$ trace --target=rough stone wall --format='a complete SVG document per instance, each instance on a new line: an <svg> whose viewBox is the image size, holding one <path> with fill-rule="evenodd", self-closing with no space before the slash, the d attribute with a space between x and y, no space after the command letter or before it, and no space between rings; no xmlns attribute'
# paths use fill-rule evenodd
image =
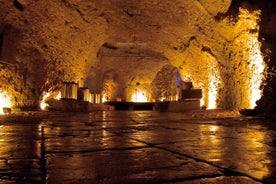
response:
<svg viewBox="0 0 276 184"><path fill-rule="evenodd" d="M43 91L59 89L61 81L74 81L79 82L80 86L87 85L92 91L99 92L112 90L117 92L108 98L114 99L118 96L125 96L129 99L138 82L145 85L139 86L150 90L151 83L158 72L166 64L176 67L183 80L192 80L195 87L203 88L205 105L215 102L217 107L230 109L235 108L246 108L250 106L248 95L252 84L250 71L252 67L252 56L256 55L256 48L251 40L259 37L259 41L263 42L262 49L268 68L266 73L268 77L264 87L264 94L270 98L265 97L259 102L260 107L264 107L266 103L275 97L275 84L274 57L275 33L273 25L275 5L267 1L207 0L177 0L131 1L109 0L98 1L82 0L51 0L47 1L25 0L12 0L1 2L0 11L1 61L1 86L2 90L8 90L12 97L15 106L33 106L37 105ZM139 48L122 46L118 49L107 48L105 43L120 44L139 45ZM146 53L151 56L138 60L134 55L142 55ZM117 54L124 54L125 59L112 57ZM262 19L259 36L259 29L257 23ZM264 13L260 15L258 11L261 7ZM104 54L111 57L102 57ZM129 86L129 90L124 90Z"/></svg>
<svg viewBox="0 0 276 184"><path fill-rule="evenodd" d="M276 6L275 2L271 1L269 1L269 2L261 4L260 8L264 11L263 12L260 25L260 35L259 39L262 43L262 47L261 48L262 52L264 55L264 59L267 65L267 68L265 73L266 77L265 81L264 81L262 86L263 92L263 96L258 102L258 108L260 111L267 112L275 112L276 110L276 54L276 23L275 25L276 19Z"/></svg>
<svg viewBox="0 0 276 184"><path fill-rule="evenodd" d="M262 57L258 51L260 50L258 40L258 33L259 29L258 24L259 20L260 12L257 8L253 8L246 3L240 4L237 17L233 16L230 16L224 19L220 23L221 27L219 30L220 35L224 37L222 52L224 57L217 57L221 60L220 63L220 71L223 83L224 83L224 89L220 94L222 99L225 99L224 104L219 105L224 108L250 108L254 107L254 104L251 104L250 99L253 98L251 89L253 89L255 84L253 81L254 76L256 79L257 64L262 64ZM231 86L231 88L227 90L227 86ZM259 88L256 88L253 90L257 90ZM260 77L260 81L262 80Z"/></svg>
<svg viewBox="0 0 276 184"><path fill-rule="evenodd" d="M168 97L171 96L176 96L178 91L177 90L177 78L178 72L176 68L170 65L166 65L158 72L157 72L156 76L152 82L151 84L152 94L153 99L157 100L155 101L169 100Z"/></svg>
<svg viewBox="0 0 276 184"><path fill-rule="evenodd" d="M204 100L207 107L211 98L210 91L217 90L215 94L217 99L216 103L218 108L249 108L250 106L248 91L252 88L251 83L248 79L252 77L250 73L252 72L249 68L251 61L249 61L251 56L255 55L253 46L249 44L251 38L258 38L258 25L257 27L259 11L248 4L238 4L242 8L237 8L237 13L228 16L214 17L207 11L199 11L193 16L189 22L193 25L192 35L187 38L184 43L177 46L176 44L172 49L167 51L174 66L177 66L184 80L187 77L195 83L195 87L202 88L204 89ZM200 4L196 3L196 7L200 9L205 8ZM244 11L249 13L243 16ZM229 12L233 12L235 10L230 9ZM247 10L248 6L251 9Z"/></svg>
<svg viewBox="0 0 276 184"><path fill-rule="evenodd" d="M21 1L9 1L1 2L0 13L1 22L0 25L0 32L3 36L1 60L5 62L10 63L17 68L16 72L11 71L7 68L3 69L8 73L12 73L17 76L13 80L14 89L7 92L17 99L12 102L16 106L37 106L40 98L43 91L58 89L62 81L74 81L78 82L82 85L86 73L88 69L87 65L91 66L96 60L96 53L105 36L106 26L106 21L90 1L82 1L80 6L74 2L54 0L48 1L41 1L27 0Z"/></svg>

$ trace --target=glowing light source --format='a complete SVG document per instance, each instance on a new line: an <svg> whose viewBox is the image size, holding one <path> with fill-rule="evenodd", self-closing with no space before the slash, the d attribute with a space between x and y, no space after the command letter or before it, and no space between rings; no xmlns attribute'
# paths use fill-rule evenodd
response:
<svg viewBox="0 0 276 184"><path fill-rule="evenodd" d="M46 101L49 97L53 95L53 92L43 92L42 97L42 99L40 103L40 108L43 110L45 110L49 105L50 104L46 103ZM60 100L61 98L61 92L60 92L54 97L52 98L55 99Z"/></svg>
<svg viewBox="0 0 276 184"><path fill-rule="evenodd" d="M61 98L61 92L59 92L56 97L57 100L60 100Z"/></svg>
<svg viewBox="0 0 276 184"><path fill-rule="evenodd" d="M217 101L217 94L218 86L220 83L220 78L218 74L217 75L218 71L213 68L212 69L211 73L210 71L209 74L209 81L208 98L208 104L207 108L210 109L215 109L217 106L216 99Z"/></svg>
<svg viewBox="0 0 276 184"><path fill-rule="evenodd" d="M159 101L161 101L161 102L166 100L166 97L161 97L160 96Z"/></svg>
<svg viewBox="0 0 276 184"><path fill-rule="evenodd" d="M262 80L264 76L263 73L265 66L261 53L260 48L260 44L258 41L259 28L259 24L258 24L260 19L261 11L259 10L251 12L246 9L240 8L240 13L239 17L241 21L242 19L242 24L241 24L244 29L252 30L256 30L255 32L251 32L243 35L244 39L243 42L246 43L244 50L244 60L247 60L247 67L246 65L248 72L245 74L247 74L248 80L244 85L246 90L245 89L246 94L243 95L247 97L246 101L242 103L243 108L249 108L253 109L256 105L256 101L261 98L262 92L259 88L261 84Z"/></svg>
<svg viewBox="0 0 276 184"><path fill-rule="evenodd" d="M213 132L218 130L219 127L215 125L210 125L209 129L211 130L209 131L213 131Z"/></svg>
<svg viewBox="0 0 276 184"><path fill-rule="evenodd" d="M200 88L203 88L203 100L204 104L203 105L201 100L201 106L206 106L207 109L216 109L217 107L217 103L218 89L221 83L221 79L218 64L218 62L215 57L214 57L208 53L205 53L205 57L208 62L209 60L209 65L207 69L208 73L207 77L206 75L207 82Z"/></svg>
<svg viewBox="0 0 276 184"><path fill-rule="evenodd" d="M260 99L262 94L262 91L259 89L263 78L264 77L263 74L264 68L265 68L262 56L260 50L260 43L258 42L257 35L256 37L252 37L249 41L249 45L253 48L251 54L250 52L249 61L250 59L249 70L253 71L251 72L252 76L250 78L251 89L249 89L249 104L252 109L256 106L256 101Z"/></svg>
<svg viewBox="0 0 276 184"><path fill-rule="evenodd" d="M42 100L40 104L40 108L43 110L47 109L45 108L48 107L48 104L45 102L46 100L51 94L50 92L44 92L43 95Z"/></svg>
<svg viewBox="0 0 276 184"><path fill-rule="evenodd" d="M135 90L135 92L132 96L132 101L135 102L147 102L147 98L145 92L137 90Z"/></svg>
<svg viewBox="0 0 276 184"><path fill-rule="evenodd" d="M262 96L262 92L259 88L261 84L262 80L264 76L264 70L265 66L263 60L260 49L260 43L258 42L259 32L259 25L261 12L260 10L250 11L247 9L239 8L239 21L234 25L237 32L239 36L234 39L233 46L232 50L236 50L240 54L231 55L232 60L234 65L233 64L235 83L236 88L234 92L236 94L236 98L233 104L237 104L237 107L246 109L248 108L253 109L256 105L256 101ZM232 35L237 35L236 33Z"/></svg>
<svg viewBox="0 0 276 184"><path fill-rule="evenodd" d="M0 93L0 114L4 114L3 109L5 107L6 107L10 108L11 106L11 102L10 98L7 93L7 92L4 91Z"/></svg>
<svg viewBox="0 0 276 184"><path fill-rule="evenodd" d="M259 22L261 11L255 11L251 12L245 9L240 8L240 13L239 17L242 22L242 27L251 30L257 30L254 32L246 33L241 36L237 41L245 43L243 50L243 60L245 61L246 65L240 67L246 67L246 70L242 70L244 72L239 74L249 79L240 86L243 88L243 97L246 99L242 99L242 108L249 108L253 109L256 105L256 101L261 98L262 92L259 88L261 84L263 77L263 72L265 67L261 53L260 48L260 44L258 40L259 28L258 22Z"/></svg>
<svg viewBox="0 0 276 184"><path fill-rule="evenodd" d="M203 107L205 106L206 108L204 100L205 99L204 92L204 88L202 91L202 98L200 100L200 106Z"/></svg>
<svg viewBox="0 0 276 184"><path fill-rule="evenodd" d="M103 103L108 101L108 97L106 93L103 93L102 96L102 100L101 98L102 102Z"/></svg>

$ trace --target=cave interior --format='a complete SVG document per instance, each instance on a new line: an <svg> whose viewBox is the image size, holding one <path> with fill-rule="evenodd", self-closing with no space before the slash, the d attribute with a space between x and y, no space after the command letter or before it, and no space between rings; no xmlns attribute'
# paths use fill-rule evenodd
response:
<svg viewBox="0 0 276 184"><path fill-rule="evenodd" d="M178 0L173 2L161 0L149 1L101 1L53 0L49 1L23 0L3 1L0 8L0 93L1 107L22 108L39 108L42 102L60 97L60 93L65 83L75 83L80 88L88 89L90 95L99 103L108 101L141 102L179 101L179 88L183 88L181 84L192 84L192 89L202 89L202 97L199 105L208 109L257 109L264 112L275 112L275 92L276 88L275 75L276 16L275 5L274 1L199 0Z"/></svg>

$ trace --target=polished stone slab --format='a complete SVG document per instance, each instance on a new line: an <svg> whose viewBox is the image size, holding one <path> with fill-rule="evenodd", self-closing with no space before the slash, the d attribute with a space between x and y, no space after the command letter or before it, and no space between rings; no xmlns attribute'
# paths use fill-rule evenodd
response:
<svg viewBox="0 0 276 184"><path fill-rule="evenodd" d="M274 183L276 176L276 149L275 145L276 125L274 120L239 116L231 117L233 113L225 112L225 117L211 112L201 112L201 117L196 113L162 113L154 111L99 111L91 113L32 112L7 115L0 117L0 184L19 183L101 183L240 183Z"/></svg>

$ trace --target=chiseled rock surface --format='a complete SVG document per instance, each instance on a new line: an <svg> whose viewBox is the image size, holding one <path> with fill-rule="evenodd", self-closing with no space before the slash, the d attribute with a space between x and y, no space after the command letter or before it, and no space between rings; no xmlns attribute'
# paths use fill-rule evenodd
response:
<svg viewBox="0 0 276 184"><path fill-rule="evenodd" d="M273 72L274 63L269 61L275 57L269 52L273 50L273 42L265 41L270 38L274 39L273 21L264 17L273 14L274 5L268 2L261 3L245 1L233 2L229 0L178 0L173 2L168 0L140 1L128 1L106 0L102 1L54 0L47 1L25 0L15 0L1 2L0 12L1 60L1 66L2 90L7 90L12 96L12 100L15 106L32 106L37 105L43 91L51 90L58 90L62 81L75 81L82 85L91 85L93 91L100 92L105 90L104 86L115 86L121 82L113 81L111 77L104 78L104 68L111 68L120 74L125 72L127 67L130 72L128 79L139 79L139 70L145 69L137 64L128 64L120 68L116 67L119 60L105 58L100 57L106 43L143 45L142 50L148 49L154 59L145 58L141 61L130 54L125 59L131 63L136 62L148 68L152 68L152 73L144 77L148 88L163 64L167 63L177 68L182 78L192 80L197 87L205 90L204 104L208 106L208 93L212 90L210 85L215 86L217 93L217 105L221 108L246 108L250 106L250 91L255 82L253 73L261 70L256 69L254 61L259 59L260 46L258 42L259 29L267 34L261 34L260 41L267 43L261 48L266 61ZM113 89L123 89L118 94L129 92L124 91L125 86L134 86L131 80ZM269 97L259 104L263 106L273 98L273 94L269 90L264 93ZM270 71L268 79L269 85L273 86L274 76ZM120 49L115 51L111 49L109 55L123 54ZM263 28L259 28L258 23L261 19ZM94 79L94 84L88 83L90 79ZM266 13L260 14L260 8ZM144 55L143 51L139 50L139 54ZM273 104L267 107L272 108ZM117 94L113 94L114 98Z"/></svg>

